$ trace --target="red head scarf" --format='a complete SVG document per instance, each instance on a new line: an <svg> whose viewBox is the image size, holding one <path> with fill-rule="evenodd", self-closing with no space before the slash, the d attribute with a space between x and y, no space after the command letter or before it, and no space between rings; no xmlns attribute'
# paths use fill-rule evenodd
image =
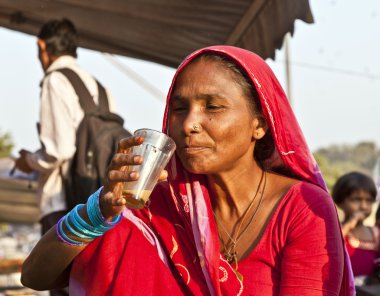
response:
<svg viewBox="0 0 380 296"><path fill-rule="evenodd" d="M321 175L319 168L309 150L301 130L287 98L280 84L269 66L257 55L249 51L240 48L229 46L212 46L197 51L186 57L179 67L175 75L167 97L167 101L163 125L163 131L167 132L167 123L169 107L169 103L176 78L183 68L199 55L206 53L213 53L228 57L247 73L251 81L254 85L258 93L264 116L271 130L275 144L276 150L270 160L278 166L279 160L286 170L292 172L292 176L295 176L302 180L318 185L327 191L325 183Z"/></svg>

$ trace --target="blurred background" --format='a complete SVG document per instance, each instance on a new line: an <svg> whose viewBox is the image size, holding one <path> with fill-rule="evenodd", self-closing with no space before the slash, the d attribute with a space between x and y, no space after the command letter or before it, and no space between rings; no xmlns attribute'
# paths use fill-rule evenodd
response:
<svg viewBox="0 0 380 296"><path fill-rule="evenodd" d="M378 187L380 183L380 138L379 133L380 115L380 2L376 0L327 0L323 1L309 0L315 23L309 24L296 19L293 34L285 37L281 49L275 51L275 57L266 59L287 93L308 143L321 169L329 189L342 174L354 170L363 172L373 177ZM0 27L0 218L0 259L9 259L0 269L0 287L18 285L17 281L9 277L39 238L38 211L34 196L35 184L35 175L25 175L16 171L12 177L9 173L13 166L13 159L21 148L36 150L39 146L36 128L39 105L39 84L44 74L38 61L36 40L34 36ZM143 126L160 130L165 102L165 95L170 85L175 68L148 61L117 55L109 55L98 51L80 48L77 61L111 91L116 100L118 112L125 120L125 126L132 131ZM367 223L373 223L372 216Z"/></svg>

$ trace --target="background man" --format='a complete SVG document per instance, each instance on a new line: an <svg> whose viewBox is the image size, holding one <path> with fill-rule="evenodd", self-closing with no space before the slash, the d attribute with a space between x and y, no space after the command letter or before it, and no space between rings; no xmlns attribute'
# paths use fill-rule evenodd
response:
<svg viewBox="0 0 380 296"><path fill-rule="evenodd" d="M41 147L37 152L30 152L24 149L20 151L20 156L16 161L16 168L27 173L34 171L39 172L37 195L41 212L40 221L42 228L42 234L54 226L67 210L61 175L61 166L69 163L75 152L76 131L84 115L83 111L79 103L79 99L73 87L67 78L62 73L54 71L61 68L69 68L76 72L82 80L97 104L98 100L98 90L96 80L88 73L79 66L76 59L77 55L77 31L72 22L67 19L52 20L43 25L38 35L38 56L45 74L41 84L40 111L38 130ZM110 112L114 111L114 101L108 92ZM68 295L63 291L51 291L51 295Z"/></svg>

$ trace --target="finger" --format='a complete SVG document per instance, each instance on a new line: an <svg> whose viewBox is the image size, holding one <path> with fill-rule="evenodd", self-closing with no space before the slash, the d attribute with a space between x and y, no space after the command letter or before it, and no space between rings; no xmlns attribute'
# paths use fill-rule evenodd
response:
<svg viewBox="0 0 380 296"><path fill-rule="evenodd" d="M158 182L162 182L167 180L168 174L169 173L165 170L163 170L160 174L158 181Z"/></svg>
<svg viewBox="0 0 380 296"><path fill-rule="evenodd" d="M111 191L115 188L116 182L123 182L126 176L125 175L128 170L128 166L135 165L140 165L143 161L143 157L141 156L128 154L118 153L113 156L113 157L109 165L104 179L103 180L103 184L107 190ZM116 171L122 171L124 175L119 175ZM131 178L134 178L133 174ZM115 176L117 178L112 178Z"/></svg>
<svg viewBox="0 0 380 296"><path fill-rule="evenodd" d="M109 169L110 170L119 168L123 166L140 165L143 161L143 157L139 155L126 154L122 153L118 153L116 154L115 154L111 161Z"/></svg>
<svg viewBox="0 0 380 296"><path fill-rule="evenodd" d="M133 137L124 138L119 141L118 146L118 151L119 153L123 152L128 149L134 146L136 146L141 144L144 142L144 138L140 136L131 136Z"/></svg>
<svg viewBox="0 0 380 296"><path fill-rule="evenodd" d="M103 197L103 202L104 200L103 207L104 205L113 207L116 206L116 207L125 205L125 199L119 196L117 196L111 192L107 192Z"/></svg>
<svg viewBox="0 0 380 296"><path fill-rule="evenodd" d="M103 216L107 219L111 217L113 217L121 213L123 210L125 206L125 199L121 197L118 197L111 192L108 192L103 195L101 195L100 200L100 206Z"/></svg>
<svg viewBox="0 0 380 296"><path fill-rule="evenodd" d="M354 216L355 216L356 219L363 219L365 217L365 213L361 212L356 212Z"/></svg>
<svg viewBox="0 0 380 296"><path fill-rule="evenodd" d="M121 182L136 181L139 177L139 173L135 171L124 171L116 170L112 170L108 172L108 180L113 183L117 182Z"/></svg>

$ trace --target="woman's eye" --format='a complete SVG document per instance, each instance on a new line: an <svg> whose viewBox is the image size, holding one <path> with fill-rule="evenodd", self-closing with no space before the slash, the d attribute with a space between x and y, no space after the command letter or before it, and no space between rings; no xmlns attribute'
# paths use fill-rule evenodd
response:
<svg viewBox="0 0 380 296"><path fill-rule="evenodd" d="M179 112L187 110L186 109L186 107L184 106L173 106L172 109L174 112Z"/></svg>
<svg viewBox="0 0 380 296"><path fill-rule="evenodd" d="M221 107L221 106L213 104L208 104L206 107L207 109L212 110L217 110L223 107Z"/></svg>

